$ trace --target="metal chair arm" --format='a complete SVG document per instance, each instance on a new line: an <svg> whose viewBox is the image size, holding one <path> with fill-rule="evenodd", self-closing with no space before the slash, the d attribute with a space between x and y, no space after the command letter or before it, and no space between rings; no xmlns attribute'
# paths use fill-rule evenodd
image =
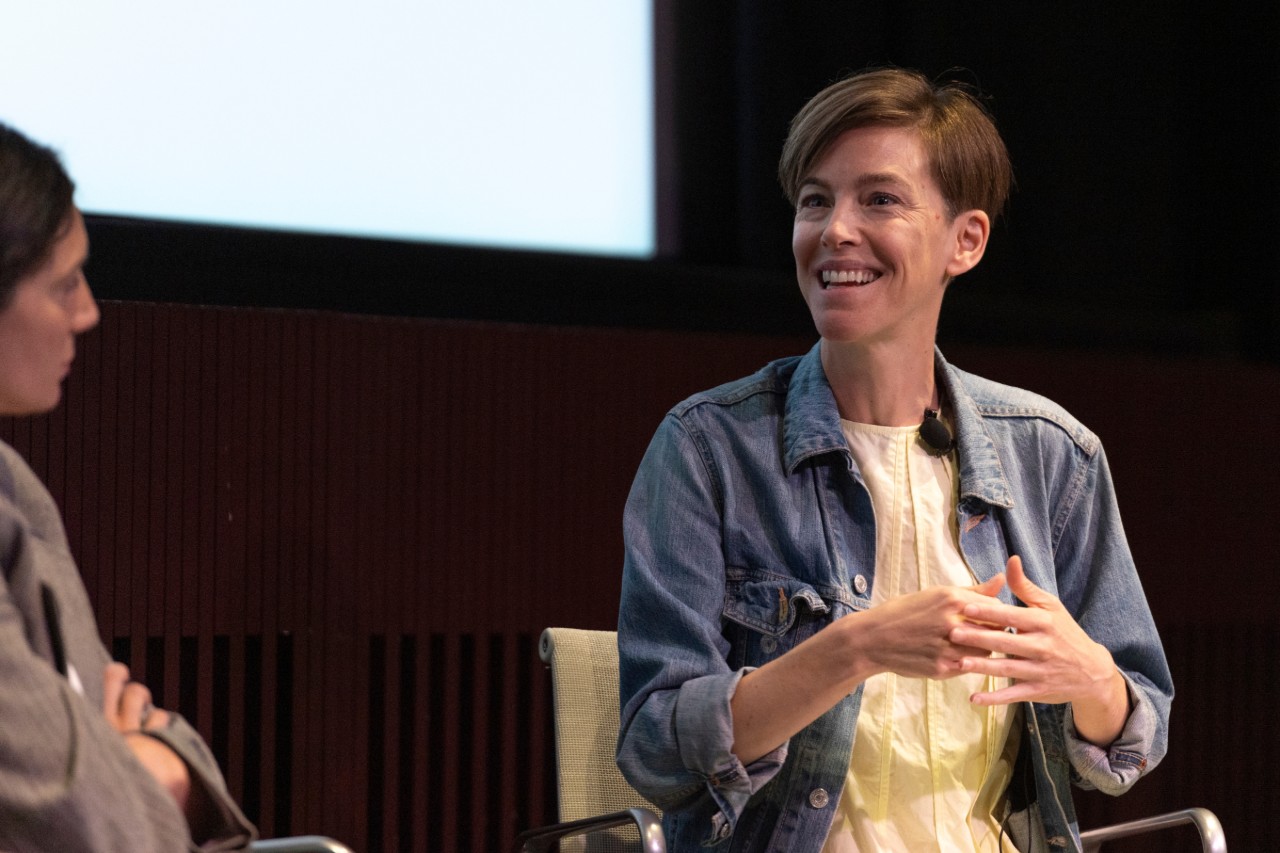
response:
<svg viewBox="0 0 1280 853"><path fill-rule="evenodd" d="M625 810L589 818L532 829L521 833L515 840L513 849L518 853L540 853L562 838L584 834L633 823L639 831L642 839L642 850L646 853L666 853L666 845L659 818L652 810L644 808L632 808Z"/></svg>
<svg viewBox="0 0 1280 853"><path fill-rule="evenodd" d="M1096 853L1104 842L1125 837L1189 823L1194 824L1201 837L1205 853L1227 853L1224 830L1216 816L1206 808L1191 808L1183 810L1099 828L1080 833L1085 853Z"/></svg>
<svg viewBox="0 0 1280 853"><path fill-rule="evenodd" d="M354 853L349 847L342 843L330 838L314 835L260 840L253 842L249 848L250 853Z"/></svg>

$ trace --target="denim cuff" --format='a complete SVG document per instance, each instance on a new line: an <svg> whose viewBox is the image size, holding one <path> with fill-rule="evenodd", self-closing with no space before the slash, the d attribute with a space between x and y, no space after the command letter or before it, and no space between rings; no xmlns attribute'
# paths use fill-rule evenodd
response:
<svg viewBox="0 0 1280 853"><path fill-rule="evenodd" d="M675 724L681 759L686 768L705 779L708 792L720 811L710 831L714 836L727 825L730 833L750 797L778 773L787 755L786 743L747 765L743 764L733 752L733 725L730 701L742 677L753 669L749 667L730 673L704 676L692 679L681 685L675 713Z"/></svg>
<svg viewBox="0 0 1280 853"><path fill-rule="evenodd" d="M1156 736L1158 719L1152 702L1127 674L1121 671L1127 686L1132 707L1122 731L1108 747L1102 748L1080 738L1076 733L1071 704L1065 706L1063 726L1068 758L1086 788L1094 788L1110 795L1119 795L1127 790L1148 770L1148 759Z"/></svg>

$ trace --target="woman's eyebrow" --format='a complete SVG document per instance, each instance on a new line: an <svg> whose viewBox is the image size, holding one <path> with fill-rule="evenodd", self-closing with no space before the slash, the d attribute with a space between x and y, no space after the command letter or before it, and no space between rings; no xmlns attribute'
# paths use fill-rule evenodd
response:
<svg viewBox="0 0 1280 853"><path fill-rule="evenodd" d="M888 185L906 189L911 185L899 175L893 172L874 172L860 175L855 179L854 184L855 189L862 190L872 186L879 186ZM821 189L830 189L830 183L817 177L807 177L800 182L799 187L814 186Z"/></svg>
<svg viewBox="0 0 1280 853"><path fill-rule="evenodd" d="M864 189L870 186L883 185L890 185L898 187L908 188L909 184L898 175L891 172L876 172L860 175L855 182L855 186L859 189Z"/></svg>

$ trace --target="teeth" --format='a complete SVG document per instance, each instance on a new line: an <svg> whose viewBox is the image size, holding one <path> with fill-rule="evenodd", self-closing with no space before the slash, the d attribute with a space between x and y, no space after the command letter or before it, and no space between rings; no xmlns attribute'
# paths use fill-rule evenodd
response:
<svg viewBox="0 0 1280 853"><path fill-rule="evenodd" d="M842 284L867 284L879 277L878 273L866 269L849 271L822 270L822 283L827 284L833 283Z"/></svg>

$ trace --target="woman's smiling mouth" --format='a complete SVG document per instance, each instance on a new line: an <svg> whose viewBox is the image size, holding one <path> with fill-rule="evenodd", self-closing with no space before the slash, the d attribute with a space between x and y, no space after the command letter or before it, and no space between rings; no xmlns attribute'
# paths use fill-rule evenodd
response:
<svg viewBox="0 0 1280 853"><path fill-rule="evenodd" d="M880 277L881 273L867 269L858 270L821 270L821 282L824 289L832 285L863 285L871 283Z"/></svg>

